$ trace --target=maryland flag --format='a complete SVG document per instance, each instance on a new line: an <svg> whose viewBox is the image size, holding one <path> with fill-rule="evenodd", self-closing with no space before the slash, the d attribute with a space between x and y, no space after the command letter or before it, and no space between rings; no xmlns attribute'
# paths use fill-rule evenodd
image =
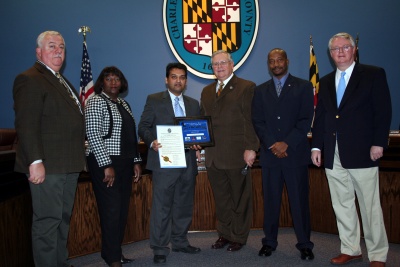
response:
<svg viewBox="0 0 400 267"><path fill-rule="evenodd" d="M355 60L356 63L359 63L359 52L358 45L359 37L357 32L356 42L355 49L356 49Z"/></svg>
<svg viewBox="0 0 400 267"><path fill-rule="evenodd" d="M319 75L316 57L314 52L312 40L312 38L310 35L310 60L309 79L312 84L313 84L314 92L314 107L316 107L317 103L317 96L319 89Z"/></svg>

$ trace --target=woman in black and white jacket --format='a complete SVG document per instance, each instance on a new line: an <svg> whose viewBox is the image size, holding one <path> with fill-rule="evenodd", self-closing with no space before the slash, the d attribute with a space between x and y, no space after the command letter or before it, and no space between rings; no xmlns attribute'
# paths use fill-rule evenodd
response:
<svg viewBox="0 0 400 267"><path fill-rule="evenodd" d="M121 263L127 263L133 261L123 256L121 246L123 239L127 220L131 190L132 176L135 183L141 179L141 159L138 149L135 121L129 104L118 95L128 90L128 83L122 72L118 68L111 66L103 69L96 82L94 88L96 95L89 99L85 108L86 130L88 145L86 153L89 171L91 176L99 212L102 235L102 245L101 256L109 266L121 266Z"/></svg>

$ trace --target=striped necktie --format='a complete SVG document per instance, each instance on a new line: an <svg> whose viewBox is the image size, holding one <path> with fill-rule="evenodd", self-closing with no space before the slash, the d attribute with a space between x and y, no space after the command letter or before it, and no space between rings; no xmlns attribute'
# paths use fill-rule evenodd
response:
<svg viewBox="0 0 400 267"><path fill-rule="evenodd" d="M174 106L174 110L176 118L177 117L185 117L184 112L182 108L179 103L179 98L176 96L174 100L175 101Z"/></svg>
<svg viewBox="0 0 400 267"><path fill-rule="evenodd" d="M79 100L73 95L72 91L69 86L60 74L59 72L56 72L55 75L59 80L59 81L65 88L68 94L74 101L79 108L81 113L83 114L81 106Z"/></svg>
<svg viewBox="0 0 400 267"><path fill-rule="evenodd" d="M278 98L280 96L282 89L282 85L280 80L279 82L278 80L276 90Z"/></svg>
<svg viewBox="0 0 400 267"><path fill-rule="evenodd" d="M221 82L220 81L219 86L217 93L217 97L219 97L223 89L224 84L225 83Z"/></svg>

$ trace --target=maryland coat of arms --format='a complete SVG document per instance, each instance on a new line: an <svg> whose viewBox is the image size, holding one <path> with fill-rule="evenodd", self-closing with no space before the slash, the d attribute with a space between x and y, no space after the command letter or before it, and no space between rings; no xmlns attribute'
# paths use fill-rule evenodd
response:
<svg viewBox="0 0 400 267"><path fill-rule="evenodd" d="M219 50L226 50L231 54L235 64L235 70L241 66L245 61L253 48L257 35L259 19L258 0L164 0L163 15L164 30L170 47L178 61L187 65L189 71L195 75L203 78L214 79L210 59L213 52Z"/></svg>

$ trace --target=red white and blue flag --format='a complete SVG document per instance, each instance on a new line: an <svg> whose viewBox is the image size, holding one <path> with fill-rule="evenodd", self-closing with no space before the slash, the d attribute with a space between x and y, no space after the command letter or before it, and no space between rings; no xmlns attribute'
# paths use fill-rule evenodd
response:
<svg viewBox="0 0 400 267"><path fill-rule="evenodd" d="M90 97L94 95L94 86L92 73L91 68L86 42L83 42L82 67L81 65L81 69L80 88L80 99L82 106L83 108Z"/></svg>

